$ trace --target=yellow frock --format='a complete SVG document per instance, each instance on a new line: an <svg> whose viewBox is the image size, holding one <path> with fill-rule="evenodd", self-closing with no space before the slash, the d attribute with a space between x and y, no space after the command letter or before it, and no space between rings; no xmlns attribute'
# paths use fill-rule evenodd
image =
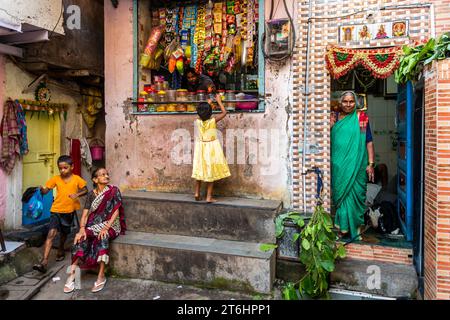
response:
<svg viewBox="0 0 450 320"><path fill-rule="evenodd" d="M230 171L219 140L217 139L215 118L211 118L205 121L198 119L194 122L197 130L197 136L195 140L192 178L207 182L212 182L230 176Z"/></svg>

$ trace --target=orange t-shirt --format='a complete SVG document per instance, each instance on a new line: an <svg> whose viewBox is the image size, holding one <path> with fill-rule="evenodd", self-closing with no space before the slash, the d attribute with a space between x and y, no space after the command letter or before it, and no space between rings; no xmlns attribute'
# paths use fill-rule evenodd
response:
<svg viewBox="0 0 450 320"><path fill-rule="evenodd" d="M76 210L80 209L80 203L78 199L72 200L69 195L77 193L86 186L86 181L81 178L80 176L73 174L70 179L67 183L62 179L60 175L55 176L46 182L46 188L53 189L56 185L57 194L51 208L51 212L60 213L71 213Z"/></svg>

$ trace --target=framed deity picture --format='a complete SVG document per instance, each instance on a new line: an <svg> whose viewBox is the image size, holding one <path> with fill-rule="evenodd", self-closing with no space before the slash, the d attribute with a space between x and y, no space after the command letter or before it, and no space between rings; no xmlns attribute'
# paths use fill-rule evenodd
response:
<svg viewBox="0 0 450 320"><path fill-rule="evenodd" d="M357 93L357 99L358 99L357 103L357 107L359 110L366 111L368 106L367 105L367 95L362 93Z"/></svg>

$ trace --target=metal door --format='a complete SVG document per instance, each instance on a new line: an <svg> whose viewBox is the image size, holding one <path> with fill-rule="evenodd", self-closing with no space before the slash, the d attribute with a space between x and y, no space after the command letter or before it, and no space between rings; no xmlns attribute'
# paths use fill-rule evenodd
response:
<svg viewBox="0 0 450 320"><path fill-rule="evenodd" d="M413 174L412 170L413 156L412 142L413 116L413 92L412 85L409 81L407 84L398 88L397 107L397 118L398 144L398 158L397 165L398 181L397 185L398 199L398 215L402 231L406 237L407 241L412 241L413 229Z"/></svg>

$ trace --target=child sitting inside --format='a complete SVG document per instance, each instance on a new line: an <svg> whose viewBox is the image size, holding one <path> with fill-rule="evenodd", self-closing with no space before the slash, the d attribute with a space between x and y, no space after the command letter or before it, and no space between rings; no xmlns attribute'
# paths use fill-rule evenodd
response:
<svg viewBox="0 0 450 320"><path fill-rule="evenodd" d="M79 197L85 195L88 191L86 185L86 181L79 176L72 173L74 167L72 157L63 155L58 158L57 162L60 175L56 175L46 182L45 187L40 186L41 193L46 194L52 189L56 187L57 191L56 197L52 205L50 218L49 229L44 249L44 255L41 263L34 265L32 269L45 273L47 270L48 259L54 238L59 231L60 233L60 239L59 248L56 259L58 261L63 260L65 256L64 251L64 244L70 231L77 210L80 209Z"/></svg>
<svg viewBox="0 0 450 320"><path fill-rule="evenodd" d="M201 181L206 182L207 186L207 192L206 201L209 203L216 202L212 195L213 193L213 182L229 176L230 176L230 171L219 140L217 139L216 128L216 123L223 119L227 113L220 99L217 101L221 109L221 113L212 118L212 101L208 99L208 103L202 103L198 105L197 112L200 119L195 120L195 125L198 132L195 143L194 152L192 178L196 179L195 192L195 200L199 202L200 198Z"/></svg>

